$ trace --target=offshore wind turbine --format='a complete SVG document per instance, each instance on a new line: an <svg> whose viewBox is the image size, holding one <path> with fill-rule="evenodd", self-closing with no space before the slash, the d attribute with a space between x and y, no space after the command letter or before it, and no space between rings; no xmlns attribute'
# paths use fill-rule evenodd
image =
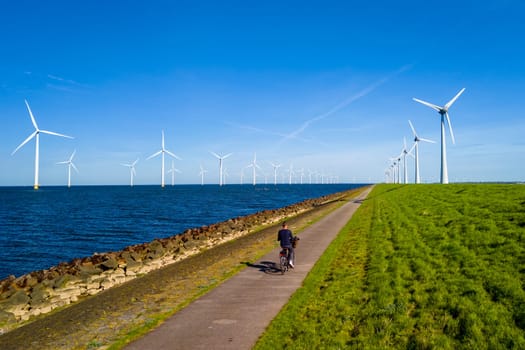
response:
<svg viewBox="0 0 525 350"><path fill-rule="evenodd" d="M448 184L448 172L446 154L445 126L445 118L447 120L451 137L453 144L455 144L455 140L448 112L448 110L451 106L464 91L466 88L462 88L450 101L443 106L438 106L434 104L421 100L413 98L413 100L429 107L435 110L440 114L441 118L441 174L440 179L442 184Z"/></svg>
<svg viewBox="0 0 525 350"><path fill-rule="evenodd" d="M418 151L419 146L419 142L422 141L431 143L435 143L435 141L423 138L420 138L417 134L415 129L410 120L408 120L410 127L412 130L414 137L414 144L411 149L410 152L411 152L413 148L415 152L415 183L418 184L420 183L419 158Z"/></svg>
<svg viewBox="0 0 525 350"><path fill-rule="evenodd" d="M204 174L208 171L204 169L202 165L200 165L200 170L199 174L201 178L201 185L204 185Z"/></svg>
<svg viewBox="0 0 525 350"><path fill-rule="evenodd" d="M168 175L170 173L172 174L171 179L171 185L174 186L175 178L175 172L180 173L181 173L181 171L175 168L173 159L171 165L171 167L168 171Z"/></svg>
<svg viewBox="0 0 525 350"><path fill-rule="evenodd" d="M134 176L136 176L135 166L139 160L139 158L137 158L133 163L129 164L125 163L121 163L121 165L125 166L130 168L130 186L133 187L133 182Z"/></svg>
<svg viewBox="0 0 525 350"><path fill-rule="evenodd" d="M278 184L277 183L277 169L282 166L281 165L277 163L275 164L270 162L271 166L272 165L274 172L274 185Z"/></svg>
<svg viewBox="0 0 525 350"><path fill-rule="evenodd" d="M291 163L289 169L289 183L291 186L292 182L292 177L294 174L293 167L293 163Z"/></svg>
<svg viewBox="0 0 525 350"><path fill-rule="evenodd" d="M182 159L165 148L165 145L164 132L162 129L162 134L161 149L157 152L148 157L147 160L148 160L155 157L159 155L161 155L162 162L161 165L161 187L165 187L165 162L164 155L165 153L179 160Z"/></svg>
<svg viewBox="0 0 525 350"><path fill-rule="evenodd" d="M257 164L256 159L256 153L254 153L254 157L253 162L248 165L247 167L251 167L253 171L253 178L252 182L255 187L256 183L256 168L260 169L260 166Z"/></svg>
<svg viewBox="0 0 525 350"><path fill-rule="evenodd" d="M220 156L219 154L210 151L210 153L219 159L219 185L222 186L223 184L223 160L232 155L232 153L230 153L226 155Z"/></svg>
<svg viewBox="0 0 525 350"><path fill-rule="evenodd" d="M68 166L68 188L71 187L71 168L73 168L78 174L78 170L75 165L72 161L74 156L76 152L76 150L74 150L70 157L67 161L58 162L57 164L67 164Z"/></svg>
<svg viewBox="0 0 525 350"><path fill-rule="evenodd" d="M40 133L46 134L68 138L73 139L72 137L54 132L50 131L44 130L39 129L35 119L33 115L27 100L24 100L28 110L33 125L36 130L20 144L12 153L13 156L17 151L34 137L35 139L35 165L34 188L35 190L39 188L39 137Z"/></svg>

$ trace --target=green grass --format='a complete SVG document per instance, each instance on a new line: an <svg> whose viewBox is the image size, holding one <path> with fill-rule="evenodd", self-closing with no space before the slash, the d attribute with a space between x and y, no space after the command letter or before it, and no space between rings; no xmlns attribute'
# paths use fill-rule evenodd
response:
<svg viewBox="0 0 525 350"><path fill-rule="evenodd" d="M411 349L525 349L525 185L469 185L378 185L331 245L288 304L273 322L257 344L255 349L381 349L388 348Z"/></svg>

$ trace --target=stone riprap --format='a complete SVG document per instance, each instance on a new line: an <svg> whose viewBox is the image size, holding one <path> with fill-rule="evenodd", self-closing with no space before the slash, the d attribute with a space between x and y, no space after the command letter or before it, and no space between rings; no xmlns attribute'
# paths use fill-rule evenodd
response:
<svg viewBox="0 0 525 350"><path fill-rule="evenodd" d="M0 334L13 329L31 318L75 302L84 297L90 296L154 270L173 263L217 245L226 242L255 231L262 226L274 224L286 218L295 216L325 203L337 200L347 193L343 192L301 202L280 209L268 210L210 225L189 229L180 234L166 238L156 239L148 243L132 245L119 252L96 253L89 257L75 259L44 270L35 271L18 277L12 276L0 281Z"/></svg>

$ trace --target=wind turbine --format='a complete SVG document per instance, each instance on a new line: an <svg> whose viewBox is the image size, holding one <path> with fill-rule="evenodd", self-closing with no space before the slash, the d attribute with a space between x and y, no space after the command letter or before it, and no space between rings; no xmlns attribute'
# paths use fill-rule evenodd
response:
<svg viewBox="0 0 525 350"><path fill-rule="evenodd" d="M200 166L200 170L199 174L201 177L201 185L204 185L204 174L208 171L206 170L201 166L203 165L200 165Z"/></svg>
<svg viewBox="0 0 525 350"><path fill-rule="evenodd" d="M71 187L71 168L73 168L78 174L78 170L75 165L72 161L74 156L76 152L76 150L74 150L70 157L67 161L58 162L57 164L67 164L68 166L68 188Z"/></svg>
<svg viewBox="0 0 525 350"><path fill-rule="evenodd" d="M256 168L260 169L260 167L256 162L256 153L254 153L254 158L253 162L248 165L247 167L251 167L253 170L253 184L255 187L256 183Z"/></svg>
<svg viewBox="0 0 525 350"><path fill-rule="evenodd" d="M300 184L303 184L304 170L304 168L302 168L299 170L300 178Z"/></svg>
<svg viewBox="0 0 525 350"><path fill-rule="evenodd" d="M407 154L409 154L409 153L408 149L407 151L406 138L403 138L403 147L401 155L403 158L403 170L404 176L403 180L404 184L407 184L408 182L408 176L406 158Z"/></svg>
<svg viewBox="0 0 525 350"><path fill-rule="evenodd" d="M159 155L161 155L162 162L161 167L161 187L165 187L165 162L164 155L165 153L179 160L181 160L181 158L177 156L165 148L164 133L163 129L162 131L162 132L161 150L160 150L147 158L147 160L148 160Z"/></svg>
<svg viewBox="0 0 525 350"><path fill-rule="evenodd" d="M293 164L291 162L289 169L289 183L291 186L292 182L292 177L294 174L293 168Z"/></svg>
<svg viewBox="0 0 525 350"><path fill-rule="evenodd" d="M182 172L174 167L174 162L172 159L172 165L170 169L171 170L167 170L169 171L167 172L172 174L171 180L171 184L173 187L175 180L175 172L180 173Z"/></svg>
<svg viewBox="0 0 525 350"><path fill-rule="evenodd" d="M139 160L139 158L137 158L133 163L129 164L125 163L121 163L121 165L125 166L130 168L130 186L133 187L133 180L134 176L136 176L135 166Z"/></svg>
<svg viewBox="0 0 525 350"><path fill-rule="evenodd" d="M275 164L270 162L271 166L273 167L274 173L274 185L276 185L277 181L277 169L282 166L281 165L277 163Z"/></svg>
<svg viewBox="0 0 525 350"><path fill-rule="evenodd" d="M411 152L413 148L415 151L415 183L418 184L420 183L419 160L418 151L418 145L420 141L428 142L431 143L435 143L435 141L427 139L421 138L417 135L416 131L410 120L408 120L410 126L414 135L414 144L411 149L410 152Z"/></svg>
<svg viewBox="0 0 525 350"><path fill-rule="evenodd" d="M54 132L50 131L44 130L39 129L35 119L33 115L27 100L24 100L31 118L32 123L35 129L35 131L20 144L12 153L13 156L17 151L34 137L35 137L35 169L34 188L36 191L39 187L39 182L38 184L39 176L39 137L40 133L58 136L73 139L72 137Z"/></svg>
<svg viewBox="0 0 525 350"><path fill-rule="evenodd" d="M222 186L223 184L223 160L232 155L232 153L226 154L228 155L221 156L214 152L209 152L217 158L219 159L219 185Z"/></svg>
<svg viewBox="0 0 525 350"><path fill-rule="evenodd" d="M414 98L412 99L415 101L425 105L437 111L441 116L441 184L448 184L448 174L446 154L445 126L445 116L448 123L451 137L453 144L455 144L455 140L448 112L448 110L451 106L464 91L466 88L462 88L450 101L443 106L438 106L434 104Z"/></svg>

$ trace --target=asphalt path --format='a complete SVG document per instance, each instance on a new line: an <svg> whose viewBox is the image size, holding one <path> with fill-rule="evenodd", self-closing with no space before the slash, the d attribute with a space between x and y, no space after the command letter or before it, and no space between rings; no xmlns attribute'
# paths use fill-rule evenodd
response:
<svg viewBox="0 0 525 350"><path fill-rule="evenodd" d="M163 349L233 349L237 350L251 349L273 319L288 301L293 293L299 288L308 273L328 246L350 219L362 201L366 198L372 187L369 187L361 194L300 233L300 240L296 251L295 268L283 275L278 269L279 247L273 250L256 263L250 264L242 271L177 313L151 332L127 346L126 350Z"/></svg>

